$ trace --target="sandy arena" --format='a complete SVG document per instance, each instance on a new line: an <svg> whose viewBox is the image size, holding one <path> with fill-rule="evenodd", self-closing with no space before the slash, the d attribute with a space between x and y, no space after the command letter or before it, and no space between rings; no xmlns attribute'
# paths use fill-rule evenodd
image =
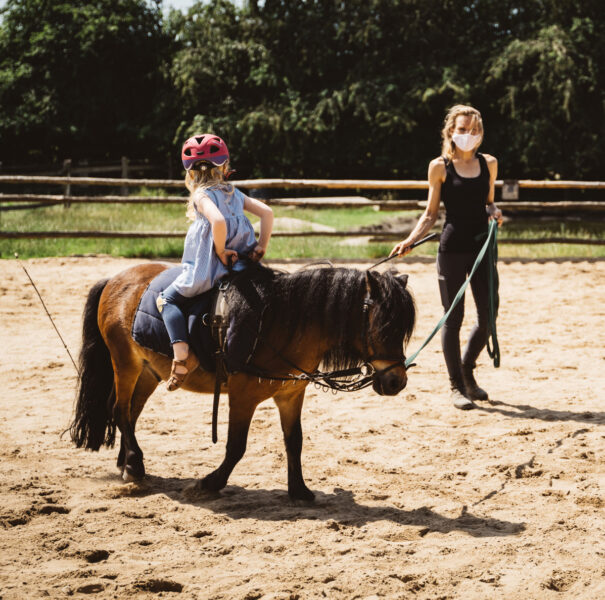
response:
<svg viewBox="0 0 605 600"><path fill-rule="evenodd" d="M67 436L59 437L70 421L76 380L74 368L26 276L16 261L0 261L0 319L2 400L0 404L0 600L71 597L224 599L399 598L464 599L605 598L605 286L605 262L515 262L500 265L501 310L498 324L503 366L495 370L484 352L477 377L492 397L475 411L461 412L450 405L438 338L420 354L406 389L394 398L380 397L371 391L334 395L309 388L303 413L303 472L317 499L313 505L290 502L286 492L286 462L277 410L270 400L260 406L252 423L247 452L218 498L193 497L183 490L221 463L226 435L227 402L221 402L218 445L210 443L211 396L157 389L138 422L138 440L145 454L148 477L140 484L123 484L115 467L117 448L92 453L75 449ZM87 291L94 282L142 261L94 257L24 261L75 357L79 352L81 315ZM419 346L441 316L435 268L431 262L399 262L399 271L408 272L420 315L408 354ZM463 334L469 333L472 313L469 297Z"/></svg>

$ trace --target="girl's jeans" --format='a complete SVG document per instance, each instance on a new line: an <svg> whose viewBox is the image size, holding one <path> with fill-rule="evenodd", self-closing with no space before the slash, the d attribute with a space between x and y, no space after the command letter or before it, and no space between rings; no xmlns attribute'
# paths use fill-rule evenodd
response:
<svg viewBox="0 0 605 600"><path fill-rule="evenodd" d="M184 342L188 343L188 337L187 322L183 312L183 307L191 301L191 299L182 295L171 285L160 293L160 297L166 301L160 313L163 319L172 345L177 342Z"/></svg>

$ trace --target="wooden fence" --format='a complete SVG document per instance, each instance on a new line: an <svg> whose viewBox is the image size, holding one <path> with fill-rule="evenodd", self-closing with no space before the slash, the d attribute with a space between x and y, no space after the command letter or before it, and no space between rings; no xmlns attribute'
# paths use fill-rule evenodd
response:
<svg viewBox="0 0 605 600"><path fill-rule="evenodd" d="M27 208L57 204L88 203L147 203L185 203L186 195L175 195L158 197L121 195L72 195L72 186L101 186L126 188L139 187L184 190L183 180L177 180L83 177L0 175L0 184L63 186L64 194L0 194L0 203L15 203L10 208ZM495 186L501 189L502 200L498 200L498 206L504 210L525 211L548 211L566 213L576 211L605 212L605 201L588 201L534 202L518 200L520 189L548 189L605 190L605 182L510 180L498 180ZM392 190L428 190L428 182L413 180L386 180L256 179L233 181L235 186L249 190L261 189ZM291 198L276 198L266 200L267 204L274 206L291 206L321 208L350 208L371 206L383 210L424 210L427 201L415 200L378 200L357 196L339 196L335 197ZM70 231L45 231L29 232L0 230L0 238L58 238L62 237L81 238L183 238L184 232ZM309 237L313 236L334 237L369 236L375 239L392 239L408 235L406 231L375 231L371 228L341 231L274 232L274 237ZM518 244L558 243L605 245L605 240L552 237L548 238L522 239L503 238L500 242Z"/></svg>

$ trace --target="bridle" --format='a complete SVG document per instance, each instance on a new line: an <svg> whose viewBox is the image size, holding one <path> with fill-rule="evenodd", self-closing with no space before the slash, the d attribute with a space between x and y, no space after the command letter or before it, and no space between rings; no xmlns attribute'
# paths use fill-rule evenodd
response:
<svg viewBox="0 0 605 600"><path fill-rule="evenodd" d="M270 348L274 355L300 373L284 376L271 374L253 365L246 365L240 371L258 377L259 383L264 379L271 382L280 381L284 386L289 380L294 384L303 381L313 384L324 391L331 390L335 393L340 392L349 392L361 390L377 382L382 389L383 383L377 378L397 367L403 367L405 371L414 365L407 365L404 353L394 361L389 357L383 357L372 353L368 339L370 328L370 314L374 301L371 297L369 269L365 272L366 293L362 308L363 319L362 330L362 353L365 357L361 366L341 370L325 372L317 370L311 372L307 371L288 359L268 342L260 337L260 330L255 332L256 340L254 346L260 341ZM217 363L212 418L212 441L216 444L217 438L218 407L222 383L227 380L225 361L226 332L228 324L228 316L225 324L225 316L215 314L210 318L218 320L212 330L217 345L215 353ZM390 365L377 371L371 362L375 360L393 361ZM219 288L219 294L224 294L230 283L226 283L225 287ZM229 265L230 276L232 276L232 265Z"/></svg>
<svg viewBox="0 0 605 600"><path fill-rule="evenodd" d="M311 372L305 370L284 356L265 340L259 339L268 347L284 362L300 373L298 374L291 373L286 376L274 375L252 365L246 365L241 371L259 377L259 382L263 379L272 381L281 381L282 385L289 381L306 381L325 391L331 388L334 392L343 391L351 392L360 390L372 385L377 378L397 367L409 368L414 365L405 366L406 357L403 353L395 359L373 353L369 342L370 320L371 309L375 302L371 297L371 291L368 270L365 274L366 280L366 294L363 300L362 309L362 332L361 337L363 361L360 366L347 369L326 372L318 370ZM382 369L376 369L371 363L377 360L393 362L388 366Z"/></svg>
<svg viewBox="0 0 605 600"><path fill-rule="evenodd" d="M375 302L371 297L371 291L369 279L369 269L365 271L366 285L366 294L363 301L363 316L362 337L363 354L366 358L363 364L372 369L372 374L373 378L378 377L391 370L400 366L406 368L405 361L407 360L403 351L400 358L394 359L391 357L373 354L371 351L369 340L370 322L370 315L371 309ZM371 363L377 360L382 360L392 362L389 366L379 370L376 370Z"/></svg>

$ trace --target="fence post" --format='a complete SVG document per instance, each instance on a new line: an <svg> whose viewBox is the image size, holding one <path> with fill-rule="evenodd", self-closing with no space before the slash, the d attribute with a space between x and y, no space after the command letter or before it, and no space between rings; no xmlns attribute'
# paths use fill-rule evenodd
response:
<svg viewBox="0 0 605 600"><path fill-rule="evenodd" d="M129 164L129 159L123 155L121 158L121 176L124 180L128 178ZM128 196L129 191L127 186L121 186L121 196Z"/></svg>
<svg viewBox="0 0 605 600"><path fill-rule="evenodd" d="M63 175L67 177L71 177L72 159L65 159L63 162ZM66 184L64 187L64 196L69 197L71 194L71 184ZM68 201L63 204L64 208L68 208L72 205Z"/></svg>
<svg viewBox="0 0 605 600"><path fill-rule="evenodd" d="M504 180L503 182L501 196L502 200L519 200L519 184L517 180Z"/></svg>

